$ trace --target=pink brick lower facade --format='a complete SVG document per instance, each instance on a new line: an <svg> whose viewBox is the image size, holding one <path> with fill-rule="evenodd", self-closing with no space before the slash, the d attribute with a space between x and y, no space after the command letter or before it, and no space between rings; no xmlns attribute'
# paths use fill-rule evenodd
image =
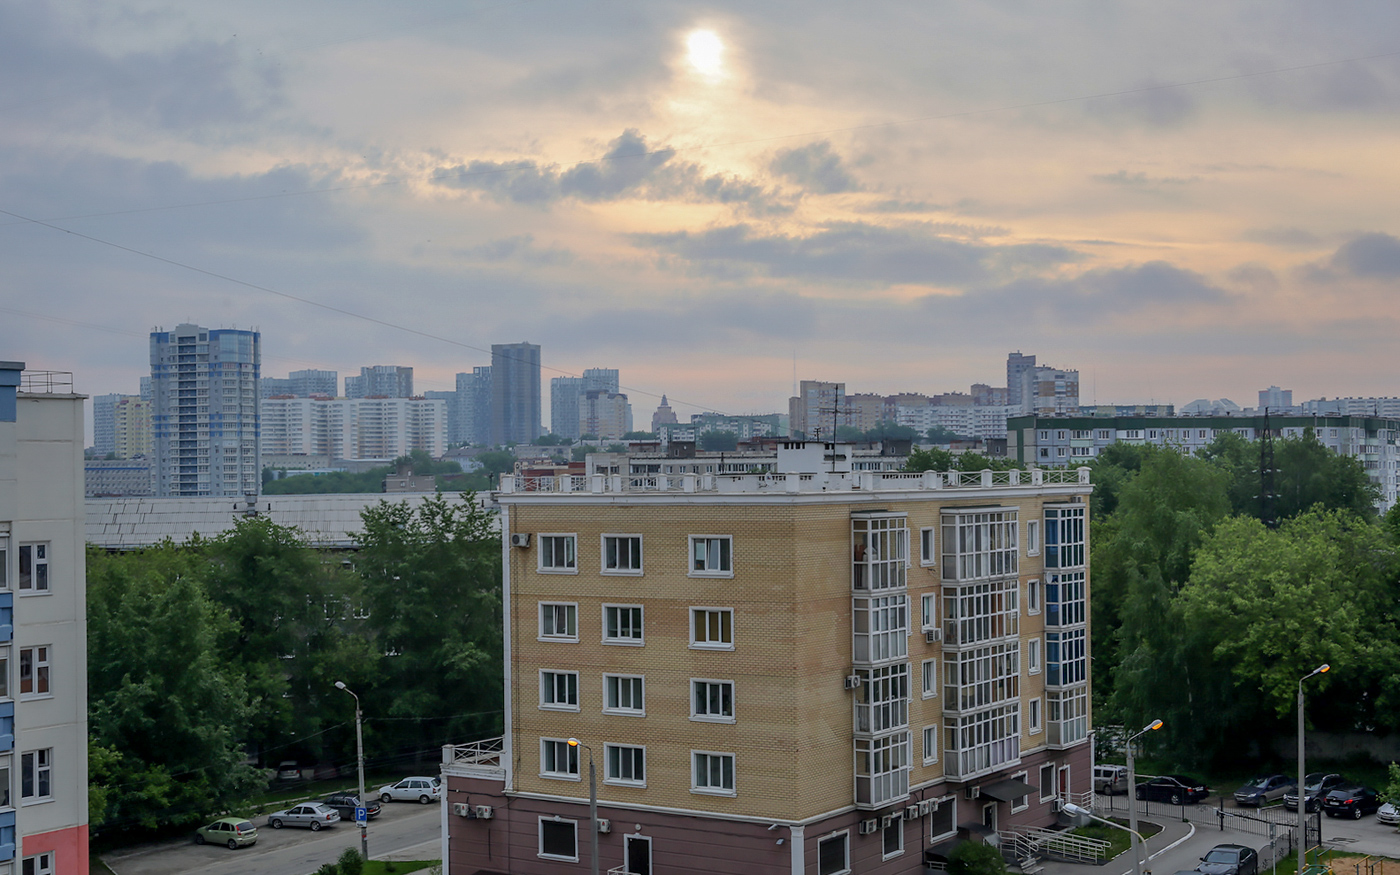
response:
<svg viewBox="0 0 1400 875"><path fill-rule="evenodd" d="M956 842L972 836L981 841L988 819L1001 831L1014 826L1050 827L1057 822L1056 799L1062 794L1078 799L1091 791L1091 764L1088 744L1062 751L1039 751L1026 755L1018 766L964 785L941 783L911 792L910 799L883 812L850 809L806 824L769 823L728 819L702 813L681 813L617 806L600 800L598 818L607 822L608 832L598 835L600 873L623 870L631 875L708 875L719 872L748 875L817 875L828 871L883 875L922 874L927 852L939 861ZM458 775L445 766L448 811L465 804L474 816L481 805L490 807L490 818L448 813L446 875L549 875L589 871L588 803L506 794L502 780ZM982 796L969 800L967 789L987 786L1024 771L1035 789L1025 798L1026 807L1012 812L1013 803ZM542 856L541 820L574 825L576 860ZM861 822L899 813L900 847L887 854L884 827L862 835ZM834 869L822 869L821 844L844 833L845 866ZM942 799L942 811L905 820L903 809L924 800ZM1047 767L1052 794L1042 799L1042 769ZM944 832L932 835L935 823Z"/></svg>

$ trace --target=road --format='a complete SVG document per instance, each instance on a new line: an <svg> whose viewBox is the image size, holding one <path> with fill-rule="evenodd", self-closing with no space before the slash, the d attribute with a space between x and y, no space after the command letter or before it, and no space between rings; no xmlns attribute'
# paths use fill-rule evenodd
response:
<svg viewBox="0 0 1400 875"><path fill-rule="evenodd" d="M118 875L184 875L189 872L204 875L244 875L253 871L261 875L308 875L326 862L334 862L345 848L359 848L359 828L350 821L316 832L298 828L271 829L263 816L253 821L258 829L258 843L235 851L221 846L195 845L192 839L146 844L103 855L102 860ZM386 803L382 814L369 823L369 847L372 858L437 859L441 857L439 804Z"/></svg>

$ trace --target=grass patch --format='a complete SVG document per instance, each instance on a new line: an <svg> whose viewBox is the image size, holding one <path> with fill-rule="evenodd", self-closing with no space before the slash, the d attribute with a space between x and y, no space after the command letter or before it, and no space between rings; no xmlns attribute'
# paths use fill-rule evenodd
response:
<svg viewBox="0 0 1400 875"><path fill-rule="evenodd" d="M92 875L115 875L109 867L96 855L91 855L89 859L89 870Z"/></svg>
<svg viewBox="0 0 1400 875"><path fill-rule="evenodd" d="M1109 842L1110 846L1106 854L1109 859L1115 858L1128 850L1131 846L1132 835L1124 829L1119 829L1100 823L1095 822L1088 825L1069 830L1070 835L1101 840ZM1144 838L1149 838L1161 831L1161 827L1154 823L1139 821L1139 831ZM1107 818L1124 827L1127 827L1127 820L1118 818Z"/></svg>
<svg viewBox="0 0 1400 875"><path fill-rule="evenodd" d="M441 862L436 860L422 861L388 861L370 860L365 862L361 875L400 875L439 866Z"/></svg>

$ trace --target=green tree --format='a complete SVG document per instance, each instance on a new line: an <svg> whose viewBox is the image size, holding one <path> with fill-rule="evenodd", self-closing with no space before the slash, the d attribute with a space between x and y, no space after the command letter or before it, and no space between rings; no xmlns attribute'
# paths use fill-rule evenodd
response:
<svg viewBox="0 0 1400 875"><path fill-rule="evenodd" d="M1309 427L1302 436L1274 441L1278 516L1281 520L1301 514L1316 505L1326 508L1343 509L1367 518L1374 516L1378 490L1368 477L1360 460L1332 452L1318 442L1314 430Z"/></svg>
<svg viewBox="0 0 1400 875"><path fill-rule="evenodd" d="M401 721L397 739L422 751L441 744L500 732L502 700L501 577L501 543L490 516L470 494L455 502L438 494L417 507L383 502L362 512L365 529L357 563L371 607L369 623L375 635L377 651L386 654L375 679L376 712ZM379 732L386 740L395 733L386 726Z"/></svg>
<svg viewBox="0 0 1400 875"><path fill-rule="evenodd" d="M490 478L494 482L498 482L499 475L512 473L517 459L514 453L505 451L487 451L476 455L475 459L483 466L478 472Z"/></svg>
<svg viewBox="0 0 1400 875"><path fill-rule="evenodd" d="M623 436L623 440L635 440L642 441L655 440L656 436L653 432L647 431L634 430L626 432Z"/></svg>
<svg viewBox="0 0 1400 875"><path fill-rule="evenodd" d="M928 471L946 472L952 469L954 456L946 450L934 448L912 450L903 469L906 472L914 473Z"/></svg>
<svg viewBox="0 0 1400 875"><path fill-rule="evenodd" d="M234 807L266 783L259 772L245 763L239 736L251 713L242 672L222 657L221 644L237 636L237 626L226 610L209 597L205 583L208 568L196 551L166 544L118 557L90 548L88 555L89 736L94 744L119 756L103 756L97 772L109 824L119 828L193 824L209 812Z"/></svg>
<svg viewBox="0 0 1400 875"><path fill-rule="evenodd" d="M871 441L884 440L908 440L913 441L918 439L918 433L914 428L891 421L883 420L864 433L864 438Z"/></svg>
<svg viewBox="0 0 1400 875"><path fill-rule="evenodd" d="M1394 803L1400 802L1400 765L1395 762L1391 762L1388 766L1388 776L1386 785L1382 789L1381 795L1384 801Z"/></svg>
<svg viewBox="0 0 1400 875"><path fill-rule="evenodd" d="M927 439L932 443L942 445L948 445L953 441L958 439L958 435L952 431L942 426L933 426L927 430L926 435Z"/></svg>
<svg viewBox="0 0 1400 875"><path fill-rule="evenodd" d="M966 841L957 845L950 854L947 870L951 875L1002 875L1008 871L1006 863L999 849L981 842Z"/></svg>
<svg viewBox="0 0 1400 875"><path fill-rule="evenodd" d="M1094 489L1090 501L1091 518L1097 520L1104 519L1116 511L1119 495L1127 482L1133 478L1141 468L1144 459L1150 450L1147 445L1135 445L1118 442L1104 448L1089 464Z"/></svg>
<svg viewBox="0 0 1400 875"><path fill-rule="evenodd" d="M1260 518L1261 513L1260 442L1248 440L1238 433L1231 431L1223 431L1197 453L1198 457L1215 465L1228 477L1227 490L1232 512Z"/></svg>
<svg viewBox="0 0 1400 875"><path fill-rule="evenodd" d="M733 451L737 449L737 435L731 431L723 431L711 430L702 433L699 438L699 449L707 451Z"/></svg>

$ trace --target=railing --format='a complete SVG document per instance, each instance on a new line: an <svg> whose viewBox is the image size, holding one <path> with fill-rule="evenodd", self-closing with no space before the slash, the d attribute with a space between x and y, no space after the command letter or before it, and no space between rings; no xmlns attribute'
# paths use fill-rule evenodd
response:
<svg viewBox="0 0 1400 875"><path fill-rule="evenodd" d="M593 494L642 492L743 494L750 493L794 493L848 491L909 491L1037 487L1045 485L1090 485L1090 471L1087 467L1073 470L1032 468L1028 470L965 472L850 472L711 474L661 474L627 475L607 474L542 476L502 475L500 485L501 493Z"/></svg>
<svg viewBox="0 0 1400 875"><path fill-rule="evenodd" d="M1097 865L1105 859L1111 842L1074 835L1064 832L1029 826L1013 825L997 830L1003 839L1011 838L1018 850L1027 849L1025 856L1036 854L1054 857L1058 859Z"/></svg>
<svg viewBox="0 0 1400 875"><path fill-rule="evenodd" d="M505 766L504 757L504 738L499 736L461 745L443 745L443 761L445 769L453 768L477 772L487 777L504 777Z"/></svg>
<svg viewBox="0 0 1400 875"><path fill-rule="evenodd" d="M40 394L73 394L73 376L71 372L24 370L21 375L19 391L23 393Z"/></svg>

